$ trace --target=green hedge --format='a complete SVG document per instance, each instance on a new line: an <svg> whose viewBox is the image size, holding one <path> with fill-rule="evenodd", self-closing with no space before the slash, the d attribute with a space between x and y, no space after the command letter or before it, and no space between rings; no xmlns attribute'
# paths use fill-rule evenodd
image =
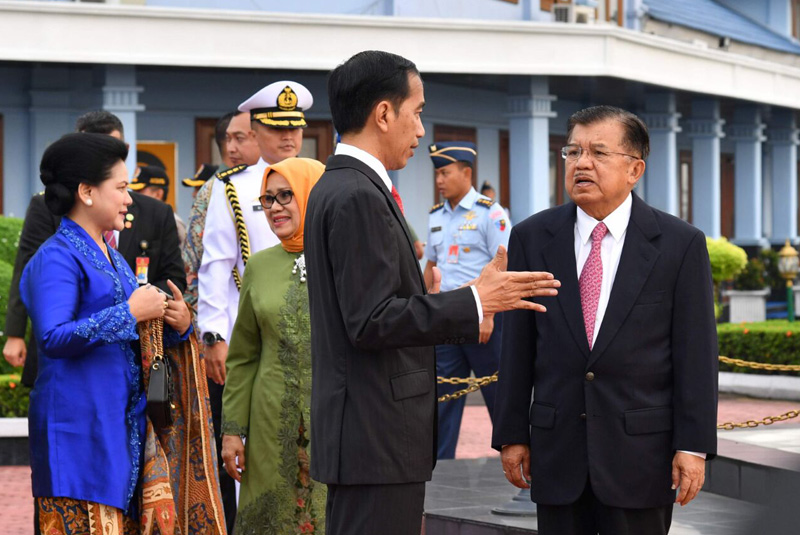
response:
<svg viewBox="0 0 800 535"><path fill-rule="evenodd" d="M17 251L23 223L23 219L0 216L0 261L13 265Z"/></svg>
<svg viewBox="0 0 800 535"><path fill-rule="evenodd" d="M28 417L28 401L30 389L20 383L20 376L15 374L0 375L0 417Z"/></svg>
<svg viewBox="0 0 800 535"><path fill-rule="evenodd" d="M6 313L8 302L8 297L13 271L13 266L16 256L23 223L23 219L0 216L0 351L6 342L6 337L4 333ZM17 373L21 372L21 368L14 368L6 362L4 358L0 358L0 374Z"/></svg>
<svg viewBox="0 0 800 535"><path fill-rule="evenodd" d="M766 322L734 324L727 323L718 325L719 350L720 354L728 357L757 362L775 364L800 364L800 322L789 323L785 320L771 320ZM799 376L800 372L776 372L733 366L720 362L720 371L733 371L746 373L792 375Z"/></svg>

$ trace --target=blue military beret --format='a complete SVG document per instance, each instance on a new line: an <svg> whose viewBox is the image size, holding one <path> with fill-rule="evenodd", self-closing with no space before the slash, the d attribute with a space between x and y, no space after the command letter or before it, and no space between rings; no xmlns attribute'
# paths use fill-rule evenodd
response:
<svg viewBox="0 0 800 535"><path fill-rule="evenodd" d="M436 169L440 168L455 162L459 161L474 165L475 159L477 155L476 146L474 143L465 141L451 141L449 142L441 142L433 144L429 146L430 156Z"/></svg>

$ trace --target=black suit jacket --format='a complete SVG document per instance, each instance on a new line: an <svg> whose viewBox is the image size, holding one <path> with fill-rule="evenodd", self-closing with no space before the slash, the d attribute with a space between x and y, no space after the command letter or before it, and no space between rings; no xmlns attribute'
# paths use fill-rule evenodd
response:
<svg viewBox="0 0 800 535"><path fill-rule="evenodd" d="M355 158L340 155L329 158L325 172L311 192L305 222L305 255L308 268L312 352L311 471L313 479L330 484L387 484L429 481L435 461L436 370L433 345L441 343L475 343L479 334L475 301L470 288L426 296L423 278L404 219L385 185L374 171Z"/></svg>
<svg viewBox="0 0 800 535"><path fill-rule="evenodd" d="M656 507L674 502L675 492L671 490L671 461L676 450L716 453L717 345L710 266L703 232L678 219L650 207L634 195L630 221L609 302L593 350L589 350L582 313L574 247L575 205L571 203L536 214L514 227L509 242L509 270L550 271L562 284L557 297L540 299L547 308L546 314L518 311L504 315L503 347L494 417L493 446L498 449L507 444L531 444L532 500L543 504L562 505L577 501L589 477L595 495L606 505L630 508Z"/></svg>
<svg viewBox="0 0 800 535"><path fill-rule="evenodd" d="M140 242L145 239L148 243L147 251L150 261L148 277L151 283L168 292L167 279L172 280L183 292L186 286L184 266L182 261L173 211L169 205L136 192L129 192L133 200L127 211L133 216L130 229L125 229L119 233L118 249L135 273L136 257L141 254ZM42 243L55 233L60 223L61 217L51 214L44 201L44 195L37 194L31 200L24 220L9 293L5 335L10 336L25 337L28 315L19 293L20 278L25 267ZM23 384L33 386L37 371L37 353L34 339L31 337L22 379Z"/></svg>

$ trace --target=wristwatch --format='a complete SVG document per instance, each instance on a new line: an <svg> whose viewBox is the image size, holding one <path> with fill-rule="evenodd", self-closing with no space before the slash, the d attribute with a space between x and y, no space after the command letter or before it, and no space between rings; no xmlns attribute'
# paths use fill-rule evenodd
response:
<svg viewBox="0 0 800 535"><path fill-rule="evenodd" d="M219 334L214 332L205 332L202 337L203 343L207 346L214 346L218 342L223 341L224 343L225 339Z"/></svg>

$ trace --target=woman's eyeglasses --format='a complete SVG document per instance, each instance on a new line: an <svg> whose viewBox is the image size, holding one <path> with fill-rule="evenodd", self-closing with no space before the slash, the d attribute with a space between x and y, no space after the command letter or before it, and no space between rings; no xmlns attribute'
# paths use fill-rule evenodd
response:
<svg viewBox="0 0 800 535"><path fill-rule="evenodd" d="M282 206L288 205L293 199L293 190L284 190L279 192L274 196L269 194L265 194L259 197L260 203L264 209L271 209L275 201Z"/></svg>

